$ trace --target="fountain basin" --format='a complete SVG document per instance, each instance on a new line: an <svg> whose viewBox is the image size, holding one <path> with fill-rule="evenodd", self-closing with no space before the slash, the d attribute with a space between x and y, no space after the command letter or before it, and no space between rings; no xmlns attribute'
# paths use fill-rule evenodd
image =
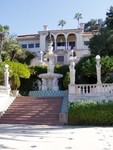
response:
<svg viewBox="0 0 113 150"><path fill-rule="evenodd" d="M45 73L41 74L38 76L40 78L49 79L60 78L64 76L62 74L50 73Z"/></svg>
<svg viewBox="0 0 113 150"><path fill-rule="evenodd" d="M42 90L54 90L58 91L59 90L58 83L58 78L60 78L64 75L60 74L59 74L48 72L49 73L40 74L38 77L42 79Z"/></svg>
<svg viewBox="0 0 113 150"><path fill-rule="evenodd" d="M50 53L45 54L45 57L48 58L56 58L57 56L58 55L51 53L53 54Z"/></svg>

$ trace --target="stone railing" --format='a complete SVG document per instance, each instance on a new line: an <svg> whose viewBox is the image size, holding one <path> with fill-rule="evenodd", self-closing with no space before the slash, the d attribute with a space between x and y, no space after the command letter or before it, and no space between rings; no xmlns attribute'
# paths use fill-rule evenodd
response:
<svg viewBox="0 0 113 150"><path fill-rule="evenodd" d="M7 87L3 86L0 86L0 95L7 94L8 94L8 90Z"/></svg>
<svg viewBox="0 0 113 150"><path fill-rule="evenodd" d="M108 83L100 85L103 86L101 88L101 92L104 93L113 93L113 83L110 84Z"/></svg>
<svg viewBox="0 0 113 150"><path fill-rule="evenodd" d="M96 84L76 84L75 87L75 93L79 95L82 94L89 94L104 93L113 93L113 84L105 83L107 84L98 84L100 85Z"/></svg>
<svg viewBox="0 0 113 150"><path fill-rule="evenodd" d="M75 93L78 94L87 94L96 93L96 84L76 84L75 87Z"/></svg>
<svg viewBox="0 0 113 150"><path fill-rule="evenodd" d="M78 84L74 85L69 85L69 93L68 98L70 103L71 102L82 100L87 100L85 101L90 100L98 101L103 100L113 100L113 84Z"/></svg>

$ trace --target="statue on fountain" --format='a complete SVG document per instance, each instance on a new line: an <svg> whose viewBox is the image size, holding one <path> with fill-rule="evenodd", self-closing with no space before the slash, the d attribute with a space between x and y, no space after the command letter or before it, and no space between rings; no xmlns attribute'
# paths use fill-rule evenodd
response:
<svg viewBox="0 0 113 150"><path fill-rule="evenodd" d="M47 37L49 44L52 40L52 36L49 30L48 33Z"/></svg>

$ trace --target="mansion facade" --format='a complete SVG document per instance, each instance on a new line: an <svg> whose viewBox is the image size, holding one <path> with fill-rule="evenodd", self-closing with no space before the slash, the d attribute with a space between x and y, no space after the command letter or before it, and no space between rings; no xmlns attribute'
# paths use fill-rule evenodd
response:
<svg viewBox="0 0 113 150"><path fill-rule="evenodd" d="M41 54L43 53L43 55L47 52L48 48L48 32L50 32L53 43L53 51L57 56L56 60L55 58L55 63L58 64L68 64L69 62L69 58L72 53L72 50L76 52L76 55L78 60L82 57L88 55L90 55L90 52L88 47L90 39L95 33L95 31L91 32L84 32L84 30L82 29L71 29L53 30L48 30L46 25L45 27L44 25L44 29L43 31L39 31L37 34L23 35L19 35L17 38L17 40L20 46L24 49L36 54L37 58L35 61L39 62L41 58ZM43 57L42 58L43 60Z"/></svg>

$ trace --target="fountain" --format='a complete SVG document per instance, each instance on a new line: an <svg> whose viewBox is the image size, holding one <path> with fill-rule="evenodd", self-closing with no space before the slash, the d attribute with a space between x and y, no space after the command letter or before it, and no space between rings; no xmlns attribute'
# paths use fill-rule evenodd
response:
<svg viewBox="0 0 113 150"><path fill-rule="evenodd" d="M60 74L54 73L54 60L57 56L57 55L53 53L53 48L52 44L53 44L51 37L51 33L49 31L48 34L48 51L46 55L45 54L45 59L46 57L48 61L47 68L47 73L40 74L38 77L41 78L42 81L41 90L51 90L58 91L59 89L58 83L58 79L62 77L64 75Z"/></svg>

